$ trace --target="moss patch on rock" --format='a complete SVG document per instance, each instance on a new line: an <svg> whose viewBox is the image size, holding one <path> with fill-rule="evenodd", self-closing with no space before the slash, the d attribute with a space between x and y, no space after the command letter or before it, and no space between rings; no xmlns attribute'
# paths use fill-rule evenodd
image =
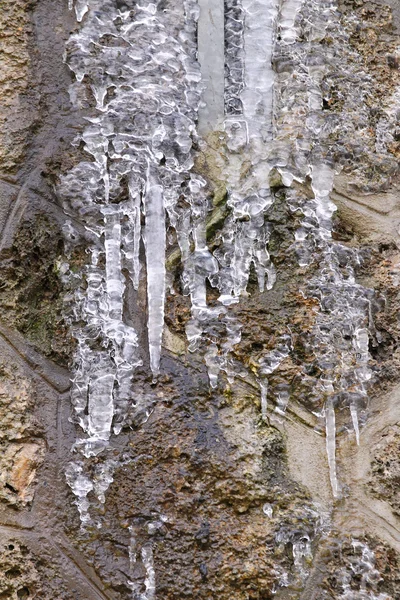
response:
<svg viewBox="0 0 400 600"><path fill-rule="evenodd" d="M44 215L38 215L33 222L27 221L21 224L10 249L4 250L0 259L0 301L1 317L7 324L15 327L47 357L64 366L68 364L74 345L63 316L63 289L58 266L64 250L64 246L62 234L57 225L52 222Z"/></svg>

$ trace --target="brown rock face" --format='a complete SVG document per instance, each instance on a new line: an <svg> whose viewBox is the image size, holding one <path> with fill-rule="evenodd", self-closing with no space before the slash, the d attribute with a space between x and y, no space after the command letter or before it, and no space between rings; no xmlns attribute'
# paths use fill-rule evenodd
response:
<svg viewBox="0 0 400 600"><path fill-rule="evenodd" d="M1 21L0 19L2 71L0 84L2 101L0 154L1 170L6 177L13 177L17 172L26 156L29 135L33 128L38 117L38 92L32 84L32 74L31 52L34 47L33 37L34 33L31 22L31 10L34 3L21 1L15 2L4 0L1 6Z"/></svg>
<svg viewBox="0 0 400 600"><path fill-rule="evenodd" d="M400 82L400 10L398 1L339 0L328 36L318 39L320 23L312 30L313 11L329 3L281 1L278 23L288 5L297 11L298 53L308 56L298 73L291 72L294 46L288 44L272 62L281 86L277 106L294 80L296 93L325 56L327 66L321 78L323 120L304 112L311 99L276 114L275 128L292 153L310 144L303 123L315 117L321 136L321 155L337 167L331 199L337 206L332 232L340 272L368 290L370 337L368 363L372 375L360 411L360 446L356 442L351 411L339 396L335 409L337 475L341 497L333 497L327 453L331 452L325 418L327 390L324 367L331 357L329 344L319 346L316 323L331 310L309 292L311 284L324 268L320 240L313 245L317 261L299 265L299 235L307 209L315 199L310 177L289 184L277 167L265 178L274 200L263 216L270 227L268 249L278 277L272 290L259 291L254 265L244 297L230 309L230 315L241 323L241 335L229 352L237 376L233 379L221 371L216 389L210 387L203 351L189 353L186 332L192 309L182 277L181 250L168 220L166 307L160 376L150 373L147 339L146 261L141 240L139 257L141 268L138 291L125 273L124 319L137 330L141 364L137 367L122 429L100 454L84 457L79 442L83 435L69 396L78 343L70 326L78 291L86 291L85 269L91 258L88 249L94 240L83 211L68 209L59 194L59 178L79 163L92 164L79 135L97 114L89 74L83 74L81 91L63 59L66 41L82 28L64 0L0 0L0 501L0 600L400 600L400 220L399 181L400 105L396 108ZM220 259L232 210L227 200L226 167L226 133L214 132L194 146L194 172L205 178L210 210L204 224L207 245ZM184 12L180 0L158 1L146 8L132 0L105 0L100 10L111 3L123 15L130 10L151 20L153 9L169 14L176 39ZM332 371L350 397L355 393L354 371L359 357L344 352ZM225 323L217 317L207 334L215 342L218 358L224 355ZM207 282L207 306L217 308L219 291ZM244 181L252 167L251 160L238 156L238 171ZM124 178L113 206L127 200L128 181ZM114 52L117 65L117 41L111 34L100 41ZM135 132L148 118L140 114L136 124L125 124ZM279 349L279 364L270 369L270 354ZM240 23L240 1L231 8ZM70 58L82 49L70 43ZM178 203L188 203L184 185ZM104 102L112 102L114 90L108 89ZM161 34L146 45L163 44ZM98 338L91 349L105 350ZM101 45L91 44L97 59ZM83 11L84 0L73 2Z"/></svg>

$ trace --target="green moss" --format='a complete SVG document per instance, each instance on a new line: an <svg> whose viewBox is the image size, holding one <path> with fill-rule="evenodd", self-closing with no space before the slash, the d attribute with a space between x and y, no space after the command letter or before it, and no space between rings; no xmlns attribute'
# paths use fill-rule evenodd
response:
<svg viewBox="0 0 400 600"><path fill-rule="evenodd" d="M2 283L0 294L0 305L3 320L23 334L41 353L62 365L67 365L73 348L73 342L68 332L68 328L63 318L63 288L60 276L60 266L62 262L64 249L62 233L57 225L44 216L38 216L35 221L23 223L16 234L12 247L4 252L0 258L0 275Z"/></svg>

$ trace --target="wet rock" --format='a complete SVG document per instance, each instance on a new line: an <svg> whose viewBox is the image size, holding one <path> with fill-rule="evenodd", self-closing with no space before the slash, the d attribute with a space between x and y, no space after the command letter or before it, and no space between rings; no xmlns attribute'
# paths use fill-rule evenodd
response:
<svg viewBox="0 0 400 600"><path fill-rule="evenodd" d="M52 559L50 549L43 544L43 549L38 553L29 549L30 542L21 542L11 534L6 536L2 531L0 545L0 599L5 600L30 600L34 598L40 598L44 600L53 600L57 598L64 600L71 600L71 592L67 590L65 583ZM84 600L77 590L72 590L73 597L80 600Z"/></svg>
<svg viewBox="0 0 400 600"><path fill-rule="evenodd" d="M314 263L299 265L298 233L306 210L314 199L309 173L288 185L287 175L274 168L267 176L275 202L265 213L269 251L278 275L274 288L260 293L255 268L251 270L246 292L229 313L241 322L241 336L229 355L236 379L222 371L216 389L211 391L202 356L187 351L186 327L191 318L190 301L182 281L181 253L170 227L167 266L169 273L161 374L156 381L149 372L147 353L143 350L120 434L113 436L105 453L83 459L74 443L83 433L71 414L65 372L62 386L40 369L40 361L24 358L28 347L67 368L75 347L66 323L73 310L74 284L84 289L88 234L82 215L70 214L55 191L61 177L79 163L90 164L81 144L70 145L86 116L94 116L94 103L87 77L71 107L67 89L73 78L62 61L65 40L77 25L67 6L53 0L5 2L0 22L4 71L0 84L5 106L0 116L0 148L2 237L0 307L8 328L24 336L28 344L7 342L27 365L22 369L2 360L0 375L0 492L1 507L0 598L35 598L72 600L147 598L155 579L155 598L162 600L194 599L205 600L338 600L345 597L399 600L399 561L394 535L393 548L370 536L351 535L352 511L358 514L357 530L372 526L347 487L342 500L333 502L327 467L323 420L325 373L316 328L322 305L309 286L321 268L320 240L313 245ZM323 119L314 123L315 137L310 141L303 126L309 96L299 93L295 105L276 113L276 129L298 171L308 166L294 163L300 146L312 155L337 164L333 199L337 206L331 248L345 279L370 290L369 361L374 380L369 388L369 402L377 412L381 390L391 391L400 379L400 257L397 245L400 214L398 199L399 117L394 95L400 82L398 44L399 9L395 1L343 0L312 38L312 11L322 3L307 2L299 6L296 23L301 34L295 44L278 47L273 66L283 74L291 49L298 68L290 82L296 94L323 56L321 82ZM206 179L208 246L219 255L230 214L225 178L227 134L217 131L194 143L194 171ZM374 450L368 492L389 503L393 510L393 529L399 514L399 426L391 424ZM331 344L347 348L333 367L334 381L343 387L337 398L337 437L344 438L352 424L347 404L340 405L343 391L354 392L352 341L339 336ZM123 317L137 326L142 350L147 345L144 268L137 293L128 282ZM75 498L64 474L75 460L88 480L88 523L82 528ZM224 356L225 323L217 318L206 335L216 344L216 357ZM238 155L237 165L242 182L252 170L251 161ZM110 198L114 206L126 199L126 179ZM217 307L219 291L207 282L207 305ZM338 463L351 470L350 460L338 451ZM105 36L100 43L112 50L115 39ZM345 515L338 530L331 524L337 514ZM130 9L129 3L111 1L122 12ZM175 3L159 3L158 9L168 12ZM260 381L264 385L266 406L263 413ZM240 18L235 2L229 13ZM69 189L74 203L81 197ZM276 366L272 353L280 351ZM186 203L184 187L179 202Z"/></svg>

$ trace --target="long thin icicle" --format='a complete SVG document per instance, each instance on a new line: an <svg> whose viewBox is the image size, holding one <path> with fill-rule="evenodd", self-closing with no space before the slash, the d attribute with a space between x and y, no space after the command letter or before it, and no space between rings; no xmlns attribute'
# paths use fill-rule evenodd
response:
<svg viewBox="0 0 400 600"><path fill-rule="evenodd" d="M165 216L162 186L158 184L149 166L144 202L145 210L145 217L144 238L146 249L147 281L148 311L148 331L150 362L151 369L154 375L159 373L161 348L164 320L165 284L166 271L165 266L166 233L165 226Z"/></svg>
<svg viewBox="0 0 400 600"><path fill-rule="evenodd" d="M336 499L339 495L339 489L337 476L336 459L336 427L335 412L332 400L330 399L326 402L325 412L326 434L326 445L329 469L331 486L333 495Z"/></svg>

